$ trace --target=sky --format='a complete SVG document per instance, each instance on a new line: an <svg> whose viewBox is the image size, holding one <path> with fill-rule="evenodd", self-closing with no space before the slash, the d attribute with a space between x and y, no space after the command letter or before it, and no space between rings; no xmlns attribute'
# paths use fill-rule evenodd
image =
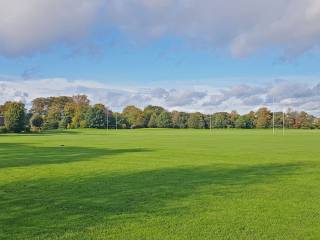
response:
<svg viewBox="0 0 320 240"><path fill-rule="evenodd" d="M236 110L243 113L265 106L278 111L290 108L320 115L320 0L312 0L170 0L0 0L0 104L9 100L23 101L29 107L33 98L50 96L84 94L88 95L92 103L102 103L117 111L130 104L143 107L149 104L160 105L170 110L211 112Z"/></svg>

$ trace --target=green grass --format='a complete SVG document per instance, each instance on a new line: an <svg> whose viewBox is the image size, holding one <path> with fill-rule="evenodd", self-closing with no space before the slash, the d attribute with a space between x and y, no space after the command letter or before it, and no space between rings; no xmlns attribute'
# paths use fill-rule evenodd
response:
<svg viewBox="0 0 320 240"><path fill-rule="evenodd" d="M284 137L279 129L274 137L271 130L217 130L212 133L208 130L154 130L147 129L114 131L98 130L85 130L19 135L0 135L0 239L85 239L260 239L320 239L320 132L307 130L290 130Z"/></svg>

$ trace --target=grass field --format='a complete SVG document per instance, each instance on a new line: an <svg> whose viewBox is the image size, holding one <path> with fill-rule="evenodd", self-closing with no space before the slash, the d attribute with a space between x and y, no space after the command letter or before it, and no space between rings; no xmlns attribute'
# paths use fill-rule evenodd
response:
<svg viewBox="0 0 320 240"><path fill-rule="evenodd" d="M154 130L146 129L113 131L99 130L75 130L24 135L0 135L0 239L171 239L320 239L320 131L300 130L289 130L284 137L279 129L274 137L271 130L217 130L212 133L208 130Z"/></svg>

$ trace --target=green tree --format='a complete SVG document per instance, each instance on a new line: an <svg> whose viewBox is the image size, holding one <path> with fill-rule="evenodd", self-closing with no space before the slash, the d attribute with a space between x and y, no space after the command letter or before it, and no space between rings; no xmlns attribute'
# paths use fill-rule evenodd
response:
<svg viewBox="0 0 320 240"><path fill-rule="evenodd" d="M144 126L148 126L150 120L152 115L155 114L158 116L161 112L165 111L165 109L159 106L155 106L149 105L148 106L144 108L143 112L144 118Z"/></svg>
<svg viewBox="0 0 320 240"><path fill-rule="evenodd" d="M122 113L113 113L113 118L116 119L117 117L117 127L123 129L129 128L130 125L129 124L127 120L123 115Z"/></svg>
<svg viewBox="0 0 320 240"><path fill-rule="evenodd" d="M85 118L87 125L87 127L92 128L104 128L106 125L106 109L104 105L100 104L97 104L91 107L90 107L86 114L86 118Z"/></svg>
<svg viewBox="0 0 320 240"><path fill-rule="evenodd" d="M230 122L229 115L227 112L220 112L213 114L212 121L213 127L216 128L226 128L230 126Z"/></svg>
<svg viewBox="0 0 320 240"><path fill-rule="evenodd" d="M42 127L44 122L43 118L38 114L33 114L33 115L30 120L30 123L32 128L37 130L41 130Z"/></svg>
<svg viewBox="0 0 320 240"><path fill-rule="evenodd" d="M274 115L274 124L275 128L282 128L283 126L283 112L275 112Z"/></svg>
<svg viewBox="0 0 320 240"><path fill-rule="evenodd" d="M160 128L170 128L172 126L172 122L170 113L166 111L162 111L164 112L161 112L159 116L158 116L156 120L157 124L157 127Z"/></svg>
<svg viewBox="0 0 320 240"><path fill-rule="evenodd" d="M59 122L59 128L63 129L67 129L70 125L72 121L72 118L69 116L63 116L61 120Z"/></svg>
<svg viewBox="0 0 320 240"><path fill-rule="evenodd" d="M148 123L148 127L151 128L156 128L157 126L157 121L158 115L155 113L153 113L150 118Z"/></svg>
<svg viewBox="0 0 320 240"><path fill-rule="evenodd" d="M4 118L5 126L8 131L15 132L20 132L24 130L25 130L25 106L23 103L19 102L10 102L6 104L5 109Z"/></svg>
<svg viewBox="0 0 320 240"><path fill-rule="evenodd" d="M144 116L142 110L132 105L131 105L124 108L122 114L127 120L127 121L131 128L136 128L143 127L144 125Z"/></svg>
<svg viewBox="0 0 320 240"><path fill-rule="evenodd" d="M238 128L243 128L250 129L255 128L255 113L253 112L251 112L249 113L238 117L235 123L235 127Z"/></svg>
<svg viewBox="0 0 320 240"><path fill-rule="evenodd" d="M197 112L195 113L191 113L188 119L187 123L189 128L194 128L199 129L206 128L205 120L203 114L199 113L201 112Z"/></svg>

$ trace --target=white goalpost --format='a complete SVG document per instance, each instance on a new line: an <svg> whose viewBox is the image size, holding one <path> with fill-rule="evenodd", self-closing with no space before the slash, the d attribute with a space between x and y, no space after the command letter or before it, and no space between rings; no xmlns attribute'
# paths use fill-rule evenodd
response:
<svg viewBox="0 0 320 240"><path fill-rule="evenodd" d="M284 137L285 133L285 112L283 109L283 117L282 115L283 119L282 118L283 122L282 120L283 123L283 126L282 133Z"/></svg>
<svg viewBox="0 0 320 240"><path fill-rule="evenodd" d="M273 108L272 106L273 110L273 112L272 110L273 114L272 116L273 128L273 135L275 135L275 114L274 99L274 95L273 97Z"/></svg>
<svg viewBox="0 0 320 240"><path fill-rule="evenodd" d="M109 109L110 108L106 107L107 111L107 117L106 115L107 119L107 132L109 128Z"/></svg>
<svg viewBox="0 0 320 240"><path fill-rule="evenodd" d="M118 130L117 123L118 125L117 115L117 111L115 114L115 122L116 120L115 125L116 130Z"/></svg>

